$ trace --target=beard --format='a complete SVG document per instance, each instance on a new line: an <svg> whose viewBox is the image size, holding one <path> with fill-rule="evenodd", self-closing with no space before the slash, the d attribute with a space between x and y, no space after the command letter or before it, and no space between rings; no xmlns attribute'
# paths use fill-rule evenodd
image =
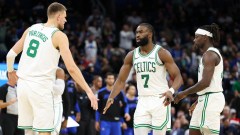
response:
<svg viewBox="0 0 240 135"><path fill-rule="evenodd" d="M146 46L147 45L149 40L148 40L147 36L145 37L139 40L141 41L135 43L138 45L139 46Z"/></svg>

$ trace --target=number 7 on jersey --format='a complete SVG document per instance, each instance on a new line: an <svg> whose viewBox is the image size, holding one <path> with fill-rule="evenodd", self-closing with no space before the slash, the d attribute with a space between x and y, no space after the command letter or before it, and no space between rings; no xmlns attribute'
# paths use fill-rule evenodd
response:
<svg viewBox="0 0 240 135"><path fill-rule="evenodd" d="M144 74L146 75L141 75L141 78L145 80L144 84L144 88L148 88L149 74Z"/></svg>

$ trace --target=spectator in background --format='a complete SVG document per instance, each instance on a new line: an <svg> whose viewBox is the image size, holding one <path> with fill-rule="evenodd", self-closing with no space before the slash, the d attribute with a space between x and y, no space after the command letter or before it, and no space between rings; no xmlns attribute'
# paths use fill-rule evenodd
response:
<svg viewBox="0 0 240 135"><path fill-rule="evenodd" d="M94 64L95 64L97 57L97 50L98 52L97 48L97 44L95 40L95 36L91 33L90 32L86 41L85 39L85 48L86 60L93 63Z"/></svg>
<svg viewBox="0 0 240 135"><path fill-rule="evenodd" d="M237 118L240 118L240 95L239 90L235 89L237 90L234 90L234 98L231 100L230 107L235 109L236 110Z"/></svg>
<svg viewBox="0 0 240 135"><path fill-rule="evenodd" d="M100 131L100 135L122 135L121 126L124 118L128 121L130 120L129 109L127 105L126 97L125 96L122 91L119 95L118 93L117 97L113 100L115 100L113 104L109 109L106 114L102 114L104 107L113 88L113 83L114 85L115 78L114 74L110 73L107 73L105 79L106 85L107 86L99 90L98 95L98 100L99 98L98 105L99 103L99 108L96 113L96 123L95 125L97 130Z"/></svg>
<svg viewBox="0 0 240 135"><path fill-rule="evenodd" d="M17 85L17 80L14 81L16 82L8 82L2 86L0 88L0 105L1 111L0 120L0 124L2 128L3 135L24 135L24 130L20 129L17 128L18 120L18 109L17 94L17 90L16 83Z"/></svg>
<svg viewBox="0 0 240 135"><path fill-rule="evenodd" d="M185 132L184 131L181 127L181 123L179 119L176 119L174 122L171 132L171 135L184 135Z"/></svg>
<svg viewBox="0 0 240 135"><path fill-rule="evenodd" d="M92 89L94 94L97 95L98 90L101 88L102 88L102 77L98 75L95 75L93 78L92 85L91 89Z"/></svg>
<svg viewBox="0 0 240 135"><path fill-rule="evenodd" d="M223 120L223 124L221 126L220 131L220 135L237 135L238 134L237 131L236 127L235 127L231 124L230 123L229 118L223 118L222 122Z"/></svg>
<svg viewBox="0 0 240 135"><path fill-rule="evenodd" d="M133 44L132 42L135 37L133 32L130 26L128 25L130 24L124 24L122 30L120 32L120 40L119 47L125 50L127 54L128 50L129 51L133 49Z"/></svg>
<svg viewBox="0 0 240 135"><path fill-rule="evenodd" d="M126 129L124 129L124 135L134 135L133 123L133 119L134 113L136 109L137 104L137 100L138 100L136 96L136 88L133 84L129 84L126 88L126 90L127 104L129 108L129 112L131 119L128 121L125 120L125 122L127 125Z"/></svg>
<svg viewBox="0 0 240 135"><path fill-rule="evenodd" d="M80 110L77 100L76 87L75 82L71 79L73 78L69 78L66 84L67 89L70 101L70 114L69 114L71 118L77 122L79 122L81 117ZM70 135L75 135L77 132L77 127L70 127L72 128L67 128L62 130L61 133L62 133Z"/></svg>

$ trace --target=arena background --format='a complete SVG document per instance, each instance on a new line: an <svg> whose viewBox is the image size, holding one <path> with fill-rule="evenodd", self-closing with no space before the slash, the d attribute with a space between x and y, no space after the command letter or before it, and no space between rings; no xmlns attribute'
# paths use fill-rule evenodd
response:
<svg viewBox="0 0 240 135"><path fill-rule="evenodd" d="M67 22L63 31L67 34L70 42L70 48L76 63L83 73L87 82L92 86L92 80L94 75L99 75L105 77L106 72L112 72L117 75L125 57L127 52L137 47L133 38L124 39L121 34L122 29L130 33L134 33L137 25L142 22L147 22L153 25L155 30L156 43L161 45L170 51L174 59L181 71L184 82L183 86L178 90L180 91L191 86L197 82L197 72L198 62L201 55L192 49L195 29L200 26L213 23L217 23L221 29L221 42L217 47L223 56L224 60L223 89L226 100L226 105L222 114L221 134L226 134L231 133L236 134L240 134L240 99L239 95L240 91L240 79L239 75L240 71L240 0L58 0L67 7ZM7 52L21 36L26 28L35 23L42 23L46 22L46 7L54 1L50 0L0 0L0 64L4 66L0 70L0 80L6 80L5 73L6 73L4 65ZM188 113L188 108L196 99L196 94L184 99L179 105L173 105L172 110L172 129L180 129L184 134L188 134L188 128L190 117ZM97 48L91 49L86 49L86 40L92 40L97 44ZM128 82L135 82L130 75ZM130 48L122 45L126 43L130 43ZM59 66L65 68L61 60ZM17 63L20 57L18 56L15 63ZM169 134L177 133L172 130ZM171 83L171 77L168 82Z"/></svg>

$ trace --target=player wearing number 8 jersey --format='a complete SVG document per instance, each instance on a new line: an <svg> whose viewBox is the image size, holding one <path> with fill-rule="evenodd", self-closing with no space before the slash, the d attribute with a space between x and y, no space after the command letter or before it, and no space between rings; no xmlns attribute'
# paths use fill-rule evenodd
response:
<svg viewBox="0 0 240 135"><path fill-rule="evenodd" d="M86 92L89 97L92 106L96 111L97 107L97 99L82 76L81 72L74 62L72 55L69 49L69 44L67 36L59 30L63 30L66 19L66 10L65 6L59 3L55 2L50 4L47 11L48 20L47 23L41 24L37 24L33 25L25 31L23 35L19 41L12 48L7 55L7 68L9 77L9 81L15 81L19 76L18 82L18 86L17 90L18 98L19 114L18 127L27 130L25 134L33 134L32 130L33 131L37 131L41 135L49 135L53 131L54 125L53 95L52 94L53 88L53 84L55 80L55 75L60 55L61 55L66 66L68 71L73 78ZM13 66L15 58L22 50L22 53L17 74L13 69Z"/></svg>
<svg viewBox="0 0 240 135"><path fill-rule="evenodd" d="M116 82L115 81L114 87L109 97L105 107L104 114L110 106L114 101L114 99L123 88L132 66L133 66L137 76L137 83L139 98L138 102L134 116L134 131L136 135L148 135L149 130L153 129L153 135L165 135L168 126L170 127L171 116L170 115L170 104L173 99L172 95L174 92L174 90L178 90L182 83L182 78L180 72L173 59L170 53L159 45L154 44L154 29L150 24L146 23L142 23L137 27L136 32L136 43L140 46L134 50L128 53L125 59ZM167 71L174 80L174 81L170 89L169 88L167 80Z"/></svg>

